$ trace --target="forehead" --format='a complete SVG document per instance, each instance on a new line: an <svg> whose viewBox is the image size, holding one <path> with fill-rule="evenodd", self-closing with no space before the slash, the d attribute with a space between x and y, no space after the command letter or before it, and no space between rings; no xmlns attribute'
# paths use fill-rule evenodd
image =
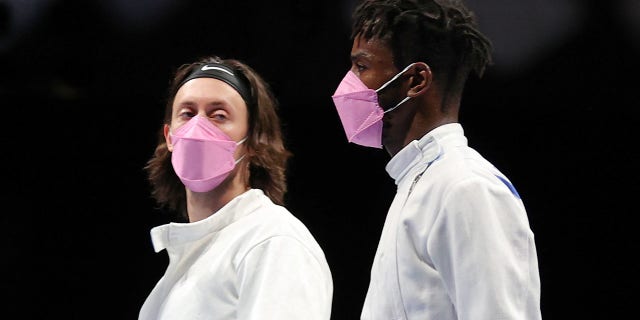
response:
<svg viewBox="0 0 640 320"><path fill-rule="evenodd" d="M355 61L359 59L364 59L371 63L374 63L383 66L393 66L394 58L391 49L384 40L377 38L365 39L359 35L354 38L351 53L351 60Z"/></svg>
<svg viewBox="0 0 640 320"><path fill-rule="evenodd" d="M212 78L203 77L190 80L183 84L176 93L174 104L182 102L184 100L191 100L195 102L202 101L221 101L237 105L241 104L244 105L244 101L238 92L228 84L220 80Z"/></svg>

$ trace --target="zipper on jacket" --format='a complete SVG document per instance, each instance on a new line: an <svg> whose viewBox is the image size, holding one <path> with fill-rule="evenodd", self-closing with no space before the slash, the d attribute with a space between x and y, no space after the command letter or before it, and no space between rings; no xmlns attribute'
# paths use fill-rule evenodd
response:
<svg viewBox="0 0 640 320"><path fill-rule="evenodd" d="M424 171L420 173L414 178L414 179L412 183L408 192L408 195L410 195L415 186L421 177L423 175Z"/></svg>

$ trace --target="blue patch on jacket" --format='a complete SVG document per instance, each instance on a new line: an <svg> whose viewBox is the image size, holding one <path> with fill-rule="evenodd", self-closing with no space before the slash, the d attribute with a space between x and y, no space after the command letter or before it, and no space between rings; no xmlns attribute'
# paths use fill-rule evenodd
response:
<svg viewBox="0 0 640 320"><path fill-rule="evenodd" d="M511 193L519 199L521 199L519 194L513 185L507 180L501 176L497 175L495 176L498 178L510 189Z"/></svg>

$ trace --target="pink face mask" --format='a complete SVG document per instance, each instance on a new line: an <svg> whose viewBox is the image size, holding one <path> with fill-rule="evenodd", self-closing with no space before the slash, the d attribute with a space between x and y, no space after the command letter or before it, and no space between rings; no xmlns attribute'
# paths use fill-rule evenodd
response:
<svg viewBox="0 0 640 320"><path fill-rule="evenodd" d="M379 106L378 91L382 90L401 75L413 65L412 63L376 90L370 89L360 80L356 74L349 70L339 85L336 91L332 97L347 137L349 142L368 147L382 148L382 121L384 113L392 111L411 97L406 97L395 106L385 111Z"/></svg>
<svg viewBox="0 0 640 320"><path fill-rule="evenodd" d="M234 161L234 152L237 146L244 142L246 138L237 143L231 139L222 131L207 119L201 116L196 116L170 134L173 148L171 161L175 172L186 187L195 192L206 192L215 188L223 181L242 158Z"/></svg>

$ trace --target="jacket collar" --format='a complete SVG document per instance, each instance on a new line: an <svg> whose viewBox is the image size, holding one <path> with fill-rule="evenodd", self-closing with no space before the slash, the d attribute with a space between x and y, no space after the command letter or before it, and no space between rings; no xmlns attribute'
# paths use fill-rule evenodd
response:
<svg viewBox="0 0 640 320"><path fill-rule="evenodd" d="M396 185L400 184L407 175L413 176L423 171L443 153L443 149L451 145L467 145L467 141L461 124L457 123L450 123L438 127L432 130L419 139L411 142L399 151L388 163L385 168L388 173L395 181Z"/></svg>

